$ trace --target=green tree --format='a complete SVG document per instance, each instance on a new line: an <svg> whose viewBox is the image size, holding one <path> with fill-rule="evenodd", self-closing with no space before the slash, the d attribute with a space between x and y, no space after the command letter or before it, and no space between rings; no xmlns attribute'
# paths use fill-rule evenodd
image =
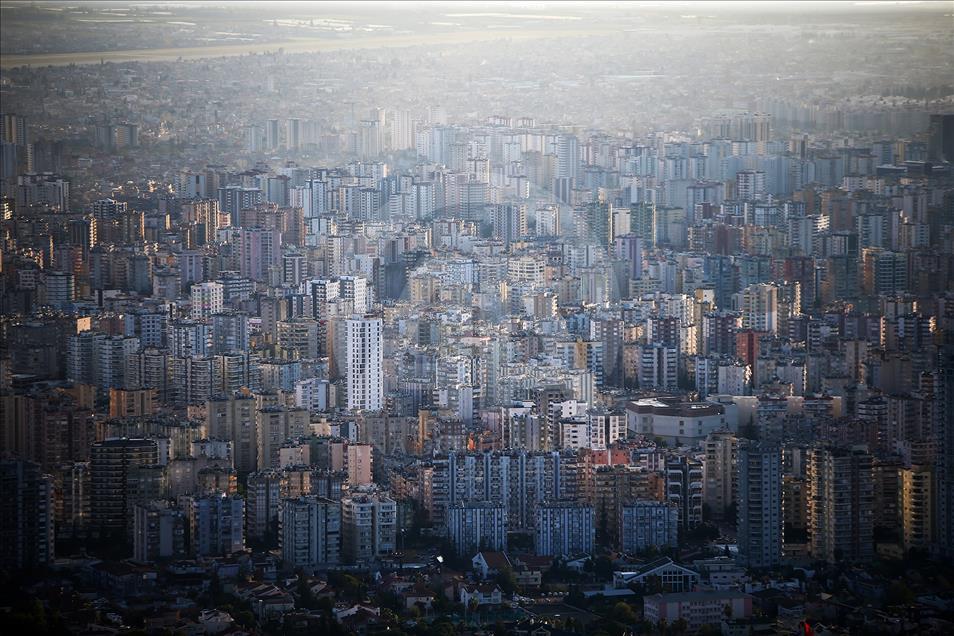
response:
<svg viewBox="0 0 954 636"><path fill-rule="evenodd" d="M399 619L398 615L392 610L388 608L382 608L380 614L382 620L389 625L393 625L398 623Z"/></svg>
<svg viewBox="0 0 954 636"><path fill-rule="evenodd" d="M571 586L568 594L564 600L565 603L572 606L582 608L586 608L586 598L580 589L578 585Z"/></svg>
<svg viewBox="0 0 954 636"><path fill-rule="evenodd" d="M471 620L473 620L472 616L474 612L478 611L479 607L479 601L475 598L470 598L467 604L465 609L467 613Z"/></svg>
<svg viewBox="0 0 954 636"><path fill-rule="evenodd" d="M37 599L23 600L17 602L12 611L5 615L1 624L6 628L5 633L15 634L22 633L46 633L48 627L46 611L42 603Z"/></svg>
<svg viewBox="0 0 954 636"><path fill-rule="evenodd" d="M534 546L534 539L531 534L523 532L515 532L508 539L508 544L511 550L519 551L520 550L532 550Z"/></svg>
<svg viewBox="0 0 954 636"><path fill-rule="evenodd" d="M640 619L633 627L631 634L635 635L648 634L656 634L655 624L645 619Z"/></svg>
<svg viewBox="0 0 954 636"><path fill-rule="evenodd" d="M244 627L255 627L256 621L254 614L248 609L244 609L231 614L236 623Z"/></svg>
<svg viewBox="0 0 954 636"><path fill-rule="evenodd" d="M898 580L891 583L887 591L886 600L886 605L903 605L913 603L915 599L914 594L904 581Z"/></svg>
<svg viewBox="0 0 954 636"><path fill-rule="evenodd" d="M366 586L361 580L354 576L347 574L343 576L342 583L342 593L347 598L358 601L364 599L366 592Z"/></svg>
<svg viewBox="0 0 954 636"><path fill-rule="evenodd" d="M495 578L496 583L505 594L511 595L517 591L518 587L514 573L508 568L499 572Z"/></svg>
<svg viewBox="0 0 954 636"><path fill-rule="evenodd" d="M597 578L603 580L612 578L614 567L612 560L608 556L602 555L597 558L593 564L593 571Z"/></svg>
<svg viewBox="0 0 954 636"><path fill-rule="evenodd" d="M296 606L301 609L314 610L319 609L317 600L314 595L306 577L299 573L296 589L298 599Z"/></svg>
<svg viewBox="0 0 954 636"><path fill-rule="evenodd" d="M222 602L223 594L223 590L220 578L219 577L217 571L213 571L209 584L208 590L209 604L214 607Z"/></svg>
<svg viewBox="0 0 954 636"><path fill-rule="evenodd" d="M630 605L622 601L615 604L611 612L612 619L616 621L627 625L631 625L635 623L637 619L636 614Z"/></svg>
<svg viewBox="0 0 954 636"><path fill-rule="evenodd" d="M448 618L444 618L439 622L433 623L428 630L423 632L429 636L453 636L457 633L455 627Z"/></svg>
<svg viewBox="0 0 954 636"><path fill-rule="evenodd" d="M401 597L394 593L389 591L382 591L377 594L378 605L383 608L386 608L395 613L400 613L404 607Z"/></svg>

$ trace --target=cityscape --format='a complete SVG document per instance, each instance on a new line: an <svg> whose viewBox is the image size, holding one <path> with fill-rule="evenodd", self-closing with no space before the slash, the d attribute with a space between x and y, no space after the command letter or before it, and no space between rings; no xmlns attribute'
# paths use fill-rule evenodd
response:
<svg viewBox="0 0 954 636"><path fill-rule="evenodd" d="M6 634L540 636L954 634L954 2L140 2L0 0L0 629Z"/></svg>

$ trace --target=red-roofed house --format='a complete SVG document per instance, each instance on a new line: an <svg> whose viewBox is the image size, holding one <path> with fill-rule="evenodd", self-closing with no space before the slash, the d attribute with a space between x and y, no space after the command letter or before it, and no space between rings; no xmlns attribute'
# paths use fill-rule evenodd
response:
<svg viewBox="0 0 954 636"><path fill-rule="evenodd" d="M412 588L405 591L402 595L404 600L405 608L410 609L417 605L430 610L435 597L434 593L427 586L418 581Z"/></svg>
<svg viewBox="0 0 954 636"><path fill-rule="evenodd" d="M476 554L472 559L472 568L479 574L481 578L486 580L496 575L505 570L512 569L512 565L507 556L503 552L484 551Z"/></svg>

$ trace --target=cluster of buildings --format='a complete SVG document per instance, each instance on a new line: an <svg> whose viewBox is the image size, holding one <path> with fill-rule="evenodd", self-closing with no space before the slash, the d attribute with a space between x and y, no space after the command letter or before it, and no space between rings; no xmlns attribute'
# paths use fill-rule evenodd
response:
<svg viewBox="0 0 954 636"><path fill-rule="evenodd" d="M0 566L10 570L57 565L56 545L110 543L128 568L181 567L182 561L228 563L265 551L277 572L373 571L403 554L408 535L445 541L458 559L489 552L576 562L610 550L626 559L673 553L714 527L743 573L822 562L861 566L918 553L948 558L954 550L954 201L952 115L933 115L923 135L777 133L769 113L731 112L700 120L697 133L659 132L637 137L504 116L459 124L433 106L424 113L376 108L350 132L349 160L335 167L310 165L299 154L315 126L294 117L247 121L241 127L246 166L190 162L147 190L79 191L30 138L43 125L18 112L3 114L0 429L2 497ZM646 620L715 622L727 604L738 618L752 614L752 598L740 589L699 589L697 580L672 563L667 573L688 584L644 599ZM132 125L111 124L99 144L134 152L146 137ZM494 604L501 591L485 583L463 584L453 599ZM284 608L288 596L269 589L255 591Z"/></svg>

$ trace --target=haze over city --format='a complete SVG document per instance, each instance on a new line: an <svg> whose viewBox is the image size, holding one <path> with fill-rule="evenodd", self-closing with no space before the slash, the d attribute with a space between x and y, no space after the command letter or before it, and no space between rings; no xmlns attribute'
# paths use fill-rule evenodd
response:
<svg viewBox="0 0 954 636"><path fill-rule="evenodd" d="M954 2L36 2L0 0L0 590L0 628L10 634L607 634L947 634L954 627Z"/></svg>

